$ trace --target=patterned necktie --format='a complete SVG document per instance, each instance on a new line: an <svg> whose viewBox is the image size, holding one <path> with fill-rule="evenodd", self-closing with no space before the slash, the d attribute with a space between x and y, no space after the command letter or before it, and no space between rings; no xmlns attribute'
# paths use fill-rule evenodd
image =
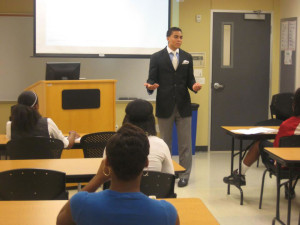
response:
<svg viewBox="0 0 300 225"><path fill-rule="evenodd" d="M177 69L178 65L178 61L177 57L176 52L172 52L173 56L172 63L175 70Z"/></svg>

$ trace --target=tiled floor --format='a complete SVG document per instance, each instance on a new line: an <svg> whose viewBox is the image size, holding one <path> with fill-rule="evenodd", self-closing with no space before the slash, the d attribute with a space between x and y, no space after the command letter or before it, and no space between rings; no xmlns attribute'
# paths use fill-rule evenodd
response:
<svg viewBox="0 0 300 225"><path fill-rule="evenodd" d="M231 189L231 195L227 195L227 185L223 183L223 177L229 175L230 167L230 152L197 152L193 159L193 165L192 172L188 186L184 188L178 188L177 185L175 190L178 198L196 197L201 199L212 213L221 225L250 225L271 224L272 220L275 215L276 199L276 178L272 177L266 176L263 202L262 209L258 209L260 191L262 174L265 169L261 162L258 168L254 165L247 171L246 180L247 185L243 187L244 197L244 205L240 206L240 193L238 189L232 186ZM300 207L300 183L296 187L296 198L292 202L292 213L291 224L298 224L298 220ZM281 205L280 212L282 220L286 222L287 206L287 202L284 198L283 188L282 187L281 198ZM178 162L178 157L174 156L173 159ZM235 163L235 169L237 166L237 159ZM76 192L71 191L70 196Z"/></svg>
<svg viewBox="0 0 300 225"><path fill-rule="evenodd" d="M227 185L223 183L223 177L229 175L230 167L230 152L210 152L212 153L197 152L193 159L193 165L192 172L189 184L186 188L180 188L176 187L176 191L178 198L187 197L198 197L203 201L221 225L250 225L271 224L272 220L275 215L276 199L276 177L270 178L267 174L266 176L262 209L258 209L261 183L262 174L264 170L262 162L258 168L254 165L247 171L246 178L246 186L243 187L244 197L244 205L240 205L240 191L234 186L231 187L231 195L227 195ZM299 183L296 187L296 199L292 200L292 220L291 224L298 224L298 220L300 207L300 187ZM286 222L287 206L287 202L284 198L283 188L282 187L281 198L281 206L280 211L282 220ZM234 168L237 168L237 161ZM172 158L177 161L177 157Z"/></svg>

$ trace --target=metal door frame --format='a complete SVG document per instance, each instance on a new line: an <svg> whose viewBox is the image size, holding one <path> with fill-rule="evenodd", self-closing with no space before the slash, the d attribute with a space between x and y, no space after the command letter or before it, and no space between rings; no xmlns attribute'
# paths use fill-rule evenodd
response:
<svg viewBox="0 0 300 225"><path fill-rule="evenodd" d="M211 134L211 114L212 108L211 110L212 92L212 87L211 89L212 81L212 61L213 35L213 17L214 13L218 12L225 13L254 13L254 11L248 10L211 10L211 14L210 35L210 73L209 94L209 111L208 138L208 152L212 151L211 150L210 148ZM272 82L272 75L271 77L272 71L272 58L273 48L272 50L273 42L273 17L273 12L271 11L261 11L261 13L266 13L270 14L271 18L271 22L270 27L271 25L270 42L270 52L269 73L269 104L270 106L272 90L271 92ZM269 118L270 111L269 106L268 109L268 116Z"/></svg>

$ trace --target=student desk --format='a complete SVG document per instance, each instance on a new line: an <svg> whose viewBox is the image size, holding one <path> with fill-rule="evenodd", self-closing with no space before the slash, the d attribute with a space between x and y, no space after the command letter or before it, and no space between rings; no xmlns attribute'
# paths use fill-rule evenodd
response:
<svg viewBox="0 0 300 225"><path fill-rule="evenodd" d="M277 172L277 191L276 212L276 217L273 219L272 224L276 224L275 223L276 220L282 224L284 224L280 219L280 214L279 210L280 206L280 182L279 175L280 177L281 166L287 167L289 171L289 191L291 191L293 174L294 175L300 175L300 149L299 147L295 148L290 148L282 147L280 148L265 148L266 153L268 154L270 158L274 159L277 163L277 168L276 166ZM287 224L289 225L290 223L291 205L291 200L289 195L288 200L288 205Z"/></svg>
<svg viewBox="0 0 300 225"><path fill-rule="evenodd" d="M242 129L248 129L260 127L275 129L278 131L279 126L221 126L226 132L226 133L232 137L231 154L231 176L233 173L233 169L234 157L238 155L239 157L239 174L241 170L241 165L243 157L242 153L243 151L243 140L260 140L275 139L277 132L275 133L267 133L249 134L245 134L236 132L235 130ZM235 143L235 139L238 139L240 142L239 151L238 153L234 153ZM240 205L243 205L243 191L240 184L239 186L235 186L240 190L241 197L240 201ZM229 195L230 193L230 184L228 184L227 194Z"/></svg>
<svg viewBox="0 0 300 225"><path fill-rule="evenodd" d="M8 170L23 168L36 168L54 170L61 171L66 173L66 183L77 183L88 182L97 172L101 163L102 158L74 158L72 159L45 159L23 160L0 160L0 172ZM174 168L176 173L184 172L186 168L184 168L174 161L173 162Z"/></svg>
<svg viewBox="0 0 300 225"><path fill-rule="evenodd" d="M88 182L97 172L103 158L77 158L75 159L45 159L23 160L0 160L0 172L8 170L24 168L36 168L54 170L60 171L66 173L66 182L70 183L75 182Z"/></svg>
<svg viewBox="0 0 300 225"><path fill-rule="evenodd" d="M58 201L57 199L52 201L1 201L0 208L0 221L7 225L21 225L19 224L28 225L52 225L56 224L56 218L60 210L66 202L65 200ZM184 225L195 225L199 224L214 225L220 224L217 221L200 199L196 198L185 198L181 199L164 199L173 204L177 210L180 218L180 223Z"/></svg>

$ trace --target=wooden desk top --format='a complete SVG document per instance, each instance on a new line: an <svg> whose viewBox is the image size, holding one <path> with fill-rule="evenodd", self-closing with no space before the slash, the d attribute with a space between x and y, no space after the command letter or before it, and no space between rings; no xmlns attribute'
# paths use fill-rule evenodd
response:
<svg viewBox="0 0 300 225"><path fill-rule="evenodd" d="M173 160L172 160L174 168L175 173L185 172L187 170L175 161Z"/></svg>
<svg viewBox="0 0 300 225"><path fill-rule="evenodd" d="M240 129L248 129L260 127L275 129L277 129L278 131L279 127L280 126L220 126L224 129L230 131Z"/></svg>
<svg viewBox="0 0 300 225"><path fill-rule="evenodd" d="M7 170L17 169L22 168L40 168L65 172L67 176L76 176L95 175L101 163L102 158L73 158L71 159L46 159L24 160L0 160L0 172ZM184 172L186 169L173 160L173 163L175 172Z"/></svg>
<svg viewBox="0 0 300 225"><path fill-rule="evenodd" d="M278 131L279 127L280 126L221 126L226 132L228 134L236 138L241 139L249 140L264 139L274 139L276 136L277 132L275 133L265 133L249 134L245 134L236 132L233 130L244 129L248 129L262 127L266 128L275 129Z"/></svg>
<svg viewBox="0 0 300 225"><path fill-rule="evenodd" d="M284 166L288 167L293 166L300 166L300 147L279 147L275 148L273 147L269 147L264 149L267 151L265 152L269 153L270 157L274 159L280 163Z"/></svg>
<svg viewBox="0 0 300 225"><path fill-rule="evenodd" d="M67 176L88 175L95 175L101 163L102 158L76 158L72 159L47 159L25 160L0 160L0 171L2 171L23 168L40 168L44 169L55 170L65 172Z"/></svg>
<svg viewBox="0 0 300 225"><path fill-rule="evenodd" d="M202 201L198 198L178 198L174 199L164 199L174 205L177 210L178 214L179 214L180 224L185 225L196 225L201 224L210 225L215 224L215 225L219 224L215 218L208 209Z"/></svg>
<svg viewBox="0 0 300 225"><path fill-rule="evenodd" d="M67 202L63 200L64 201L0 201L0 221L2 221L7 225L48 225L52 225L56 224L56 218L62 206ZM192 225L201 224L212 225L219 224L217 221L200 199L196 198L184 198L182 199L167 199L165 200L173 204L177 210L179 215L181 224L186 225Z"/></svg>

